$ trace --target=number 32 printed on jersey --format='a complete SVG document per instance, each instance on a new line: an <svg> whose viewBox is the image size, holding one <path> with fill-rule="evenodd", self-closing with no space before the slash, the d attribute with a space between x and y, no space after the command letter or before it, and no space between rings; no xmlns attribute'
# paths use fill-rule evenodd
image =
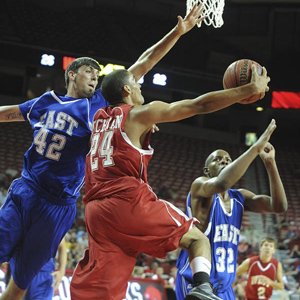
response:
<svg viewBox="0 0 300 300"><path fill-rule="evenodd" d="M217 272L221 272L234 273L234 252L232 248L229 248L227 249L223 247L218 247L215 254L217 263L216 262L216 266Z"/></svg>

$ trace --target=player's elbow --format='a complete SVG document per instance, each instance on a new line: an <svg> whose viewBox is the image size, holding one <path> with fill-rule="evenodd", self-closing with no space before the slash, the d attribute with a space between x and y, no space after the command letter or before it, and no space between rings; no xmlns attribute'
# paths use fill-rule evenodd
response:
<svg viewBox="0 0 300 300"><path fill-rule="evenodd" d="M280 203L279 203L273 207L274 213L283 213L287 212L288 208L288 204L287 201L280 201Z"/></svg>

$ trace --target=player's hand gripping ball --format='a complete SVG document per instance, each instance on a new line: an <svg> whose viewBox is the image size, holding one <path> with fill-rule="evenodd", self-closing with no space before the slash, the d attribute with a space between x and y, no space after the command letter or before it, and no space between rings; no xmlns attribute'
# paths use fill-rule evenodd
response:
<svg viewBox="0 0 300 300"><path fill-rule="evenodd" d="M257 67L257 71L258 75L262 75L262 73L263 69L261 65L253 60L247 59L242 59L234 62L229 65L225 72L223 76L223 85L224 89L234 88L240 86L244 85L250 82L251 80L252 72L251 68L254 63ZM243 104L249 104L257 101L260 98L256 95L249 98L241 100L240 103Z"/></svg>

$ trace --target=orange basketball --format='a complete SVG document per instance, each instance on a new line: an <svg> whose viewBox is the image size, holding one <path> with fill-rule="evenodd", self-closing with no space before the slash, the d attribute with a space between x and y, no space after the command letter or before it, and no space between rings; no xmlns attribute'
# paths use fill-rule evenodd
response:
<svg viewBox="0 0 300 300"><path fill-rule="evenodd" d="M223 76L223 85L224 89L227 89L236 87L241 86L250 82L251 80L252 73L251 68L254 63L257 67L257 71L259 75L262 75L262 67L260 64L253 60L247 59L242 59L234 62L229 65L225 72ZM247 99L243 99L240 103L244 104L248 104L256 101L260 99L260 95L256 95Z"/></svg>

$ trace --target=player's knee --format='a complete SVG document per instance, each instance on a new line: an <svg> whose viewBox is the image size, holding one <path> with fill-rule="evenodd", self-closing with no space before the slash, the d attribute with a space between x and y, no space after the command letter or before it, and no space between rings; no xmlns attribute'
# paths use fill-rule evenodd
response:
<svg viewBox="0 0 300 300"><path fill-rule="evenodd" d="M0 298L2 300L20 300L24 298L26 291L26 290L19 288L16 284L12 278L10 280L7 288L3 294Z"/></svg>
<svg viewBox="0 0 300 300"><path fill-rule="evenodd" d="M192 244L199 243L206 245L205 244L209 245L209 240L204 233L201 232L198 228L194 227L186 233L183 236L180 241L180 247L187 249L189 249Z"/></svg>

